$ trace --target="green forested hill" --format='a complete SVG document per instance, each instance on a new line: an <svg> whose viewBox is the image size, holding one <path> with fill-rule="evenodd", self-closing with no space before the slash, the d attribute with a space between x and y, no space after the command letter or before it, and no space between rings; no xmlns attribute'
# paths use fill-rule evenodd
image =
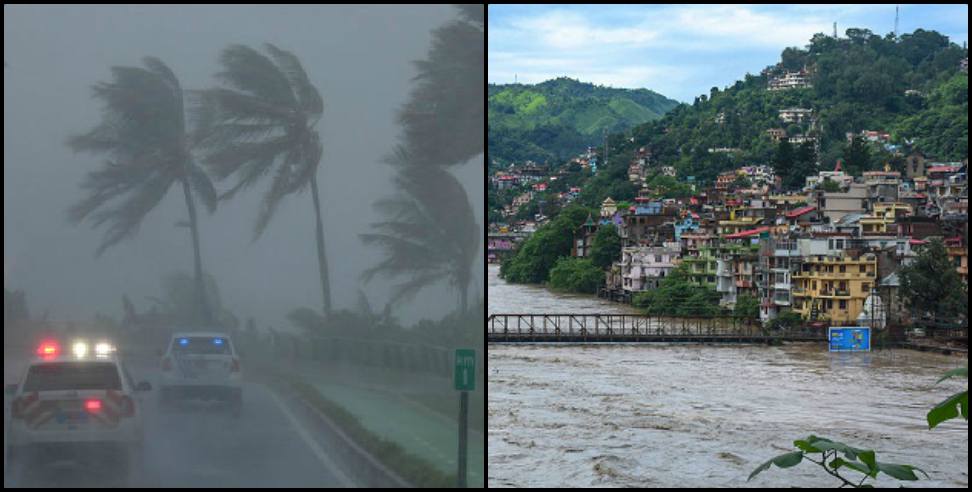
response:
<svg viewBox="0 0 972 492"><path fill-rule="evenodd" d="M740 165L768 164L780 167L777 174L787 172L779 162L781 147L765 133L768 128L783 128L789 136L806 133L819 139L819 149L808 149L822 167L832 168L839 157L845 160L844 169L854 174L882 168L886 162L900 170L905 156L914 150L936 160L957 161L968 157L968 100L967 73L960 70L960 61L967 56L967 50L934 31L918 30L895 39L893 35L878 36L865 29L848 29L845 38L816 34L805 49L787 48L782 53L780 62L757 75L747 74L733 85L698 96L692 105L680 105L661 119L637 127L624 134L610 137L612 163L623 167L635 149L644 145L651 149L656 165L675 165L680 177L692 175L700 182L711 182L718 173ZM888 132L901 155L871 144L866 155L851 154L845 133L871 130ZM599 203L610 190L619 195L617 178L625 175L622 169L607 169L590 180L582 198L588 204ZM805 67L811 74L812 88L767 91L770 77ZM813 109L815 124L787 124L780 121L779 109L796 108ZM801 173L790 181L801 182L804 174L816 171L816 167L792 166ZM708 149L722 147L739 148L736 153L709 153ZM635 194L633 189L620 194L622 199ZM785 152L795 154L798 146Z"/></svg>
<svg viewBox="0 0 972 492"><path fill-rule="evenodd" d="M597 145L601 140L602 131L620 132L642 123L657 119L679 103L646 89L617 89L597 86L567 78L559 78L534 85L488 85L488 138L489 160L502 164L526 159L557 164L591 145Z"/></svg>

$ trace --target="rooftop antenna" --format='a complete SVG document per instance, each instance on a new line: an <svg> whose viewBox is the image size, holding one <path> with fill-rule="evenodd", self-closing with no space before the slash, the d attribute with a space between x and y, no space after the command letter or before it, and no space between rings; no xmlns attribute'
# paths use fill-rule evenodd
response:
<svg viewBox="0 0 972 492"><path fill-rule="evenodd" d="M895 24L894 31L895 37L897 40L898 34L899 14L899 7L897 4L896 7Z"/></svg>

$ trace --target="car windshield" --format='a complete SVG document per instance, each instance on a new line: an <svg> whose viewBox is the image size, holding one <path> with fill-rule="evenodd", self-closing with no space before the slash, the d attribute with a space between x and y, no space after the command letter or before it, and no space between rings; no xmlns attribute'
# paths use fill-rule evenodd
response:
<svg viewBox="0 0 972 492"><path fill-rule="evenodd" d="M228 355L232 353L229 339L221 337L177 337L172 340L171 351L174 354L211 355Z"/></svg>
<svg viewBox="0 0 972 492"><path fill-rule="evenodd" d="M114 363L92 362L64 362L35 365L30 368L23 389L24 393L35 391L113 389L121 390L121 382L117 367Z"/></svg>

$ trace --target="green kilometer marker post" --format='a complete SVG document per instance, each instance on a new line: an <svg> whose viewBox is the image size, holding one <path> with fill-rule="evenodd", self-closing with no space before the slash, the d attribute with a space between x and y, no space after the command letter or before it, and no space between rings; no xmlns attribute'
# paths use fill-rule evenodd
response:
<svg viewBox="0 0 972 492"><path fill-rule="evenodd" d="M459 440L458 479L458 487L463 488L467 487L467 441L468 419L468 392L475 389L475 349L457 349L455 356L454 379L454 388L460 392Z"/></svg>

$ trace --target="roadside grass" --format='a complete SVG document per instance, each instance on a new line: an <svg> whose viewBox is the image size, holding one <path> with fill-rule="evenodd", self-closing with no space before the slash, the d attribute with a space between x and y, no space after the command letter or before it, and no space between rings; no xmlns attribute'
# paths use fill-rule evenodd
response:
<svg viewBox="0 0 972 492"><path fill-rule="evenodd" d="M390 469L397 473L402 479L417 487L437 487L442 488L455 487L457 480L456 474L444 474L430 463L407 452L398 444L379 437L365 428L356 417L339 405L323 397L313 386L294 374L284 374L273 371L278 380L287 384L312 405L330 418L357 444Z"/></svg>
<svg viewBox="0 0 972 492"><path fill-rule="evenodd" d="M458 393L403 393L404 397L418 404L454 421L458 421L459 403ZM482 391L470 392L469 403L469 428L483 433L485 419L485 405Z"/></svg>

